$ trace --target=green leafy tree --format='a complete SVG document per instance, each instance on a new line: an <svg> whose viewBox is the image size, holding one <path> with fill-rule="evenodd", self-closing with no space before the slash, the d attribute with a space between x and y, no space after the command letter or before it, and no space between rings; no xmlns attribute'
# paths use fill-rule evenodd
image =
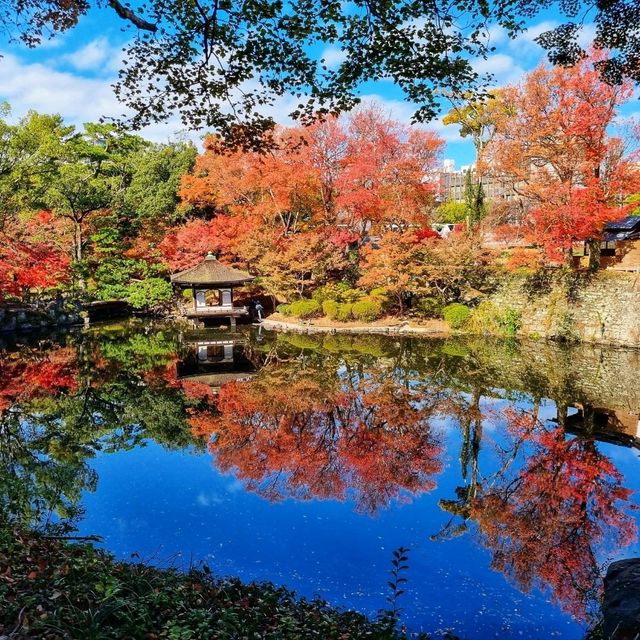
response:
<svg viewBox="0 0 640 640"><path fill-rule="evenodd" d="M436 221L444 223L449 223L453 224L467 221L467 203L450 200L440 205L436 210Z"/></svg>
<svg viewBox="0 0 640 640"><path fill-rule="evenodd" d="M43 186L44 191L42 202L53 210L55 214L70 221L73 227L73 256L77 262L82 262L85 243L84 230L87 219L99 211L108 209L127 185L131 171L129 157L132 152L145 144L140 137L122 133L112 125L87 124L83 133L75 134L61 145L58 169L47 177Z"/></svg>
<svg viewBox="0 0 640 640"><path fill-rule="evenodd" d="M177 195L183 175L189 173L193 168L198 151L193 144L181 142L163 145L149 145L135 153L131 159L133 170L130 183L123 194L121 210L123 214L132 219L139 229L147 230L150 225L177 223L183 218L179 210L180 201Z"/></svg>
<svg viewBox="0 0 640 640"><path fill-rule="evenodd" d="M485 214L485 196L481 179L475 179L474 175L471 170L467 170L465 177L465 203L467 227L470 231L477 227L478 224Z"/></svg>
<svg viewBox="0 0 640 640"><path fill-rule="evenodd" d="M65 125L60 115L45 115L30 111L14 125L7 122L12 110L6 102L0 105L0 223L37 203L43 197L48 179L55 174L64 142L74 134L74 127Z"/></svg>

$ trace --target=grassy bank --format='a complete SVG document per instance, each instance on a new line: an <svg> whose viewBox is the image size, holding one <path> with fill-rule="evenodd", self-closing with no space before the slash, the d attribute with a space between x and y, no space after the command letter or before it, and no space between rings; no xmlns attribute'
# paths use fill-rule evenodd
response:
<svg viewBox="0 0 640 640"><path fill-rule="evenodd" d="M100 640L105 639L154 639L167 638L173 640L202 639L296 639L309 638L345 640L353 638L399 640L405 636L397 632L392 618L371 621L361 614L336 609L321 601L298 598L291 592L268 583L245 584L236 579L215 578L206 567L183 572L115 561L112 556L87 544L74 544L2 527L0 536L0 636L13 639L28 638Z"/></svg>

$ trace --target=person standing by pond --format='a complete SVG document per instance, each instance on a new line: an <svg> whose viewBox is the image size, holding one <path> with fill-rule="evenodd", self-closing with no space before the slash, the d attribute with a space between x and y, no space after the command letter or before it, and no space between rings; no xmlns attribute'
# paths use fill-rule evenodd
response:
<svg viewBox="0 0 640 640"><path fill-rule="evenodd" d="M253 305L255 313L259 322L261 322L263 318L262 315L264 308L260 301L256 300Z"/></svg>

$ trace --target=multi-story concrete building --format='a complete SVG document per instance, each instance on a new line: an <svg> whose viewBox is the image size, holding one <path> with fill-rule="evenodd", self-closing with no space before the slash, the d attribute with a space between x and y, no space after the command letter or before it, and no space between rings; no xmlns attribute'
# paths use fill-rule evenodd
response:
<svg viewBox="0 0 640 640"><path fill-rule="evenodd" d="M442 202L450 201L463 202L465 198L465 188L467 171L471 171L475 181L476 174L475 168L469 166L456 170L454 161L445 159L442 170L438 174L438 199ZM512 200L519 197L516 193L511 183L505 179L488 172L482 175L482 181L485 197L489 200Z"/></svg>

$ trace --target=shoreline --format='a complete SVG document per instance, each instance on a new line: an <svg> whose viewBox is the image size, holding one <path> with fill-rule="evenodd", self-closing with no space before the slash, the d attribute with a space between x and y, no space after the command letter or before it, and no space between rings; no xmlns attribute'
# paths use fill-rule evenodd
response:
<svg viewBox="0 0 640 640"><path fill-rule="evenodd" d="M505 338L506 336L495 333L477 333L460 330L453 331L445 326L422 327L409 325L407 320L392 324L314 324L310 321L295 321L290 319L282 320L280 316L272 320L270 315L259 324L267 330L307 334L381 335L416 336L428 338L448 338L454 336L489 336L495 338ZM510 338L520 340L545 341L558 343L565 342L576 344L633 350L637 351L640 347L638 343L575 338L570 340L564 340L552 335L529 334L522 332ZM281 316L277 313L272 315Z"/></svg>
<svg viewBox="0 0 640 640"><path fill-rule="evenodd" d="M312 324L311 322L284 320L278 318L274 319L270 317L261 321L261 326L268 330L294 331L300 333L358 334L406 335L418 335L441 338L451 336L452 332L441 326L427 327L410 326L407 321L400 321L396 324Z"/></svg>

